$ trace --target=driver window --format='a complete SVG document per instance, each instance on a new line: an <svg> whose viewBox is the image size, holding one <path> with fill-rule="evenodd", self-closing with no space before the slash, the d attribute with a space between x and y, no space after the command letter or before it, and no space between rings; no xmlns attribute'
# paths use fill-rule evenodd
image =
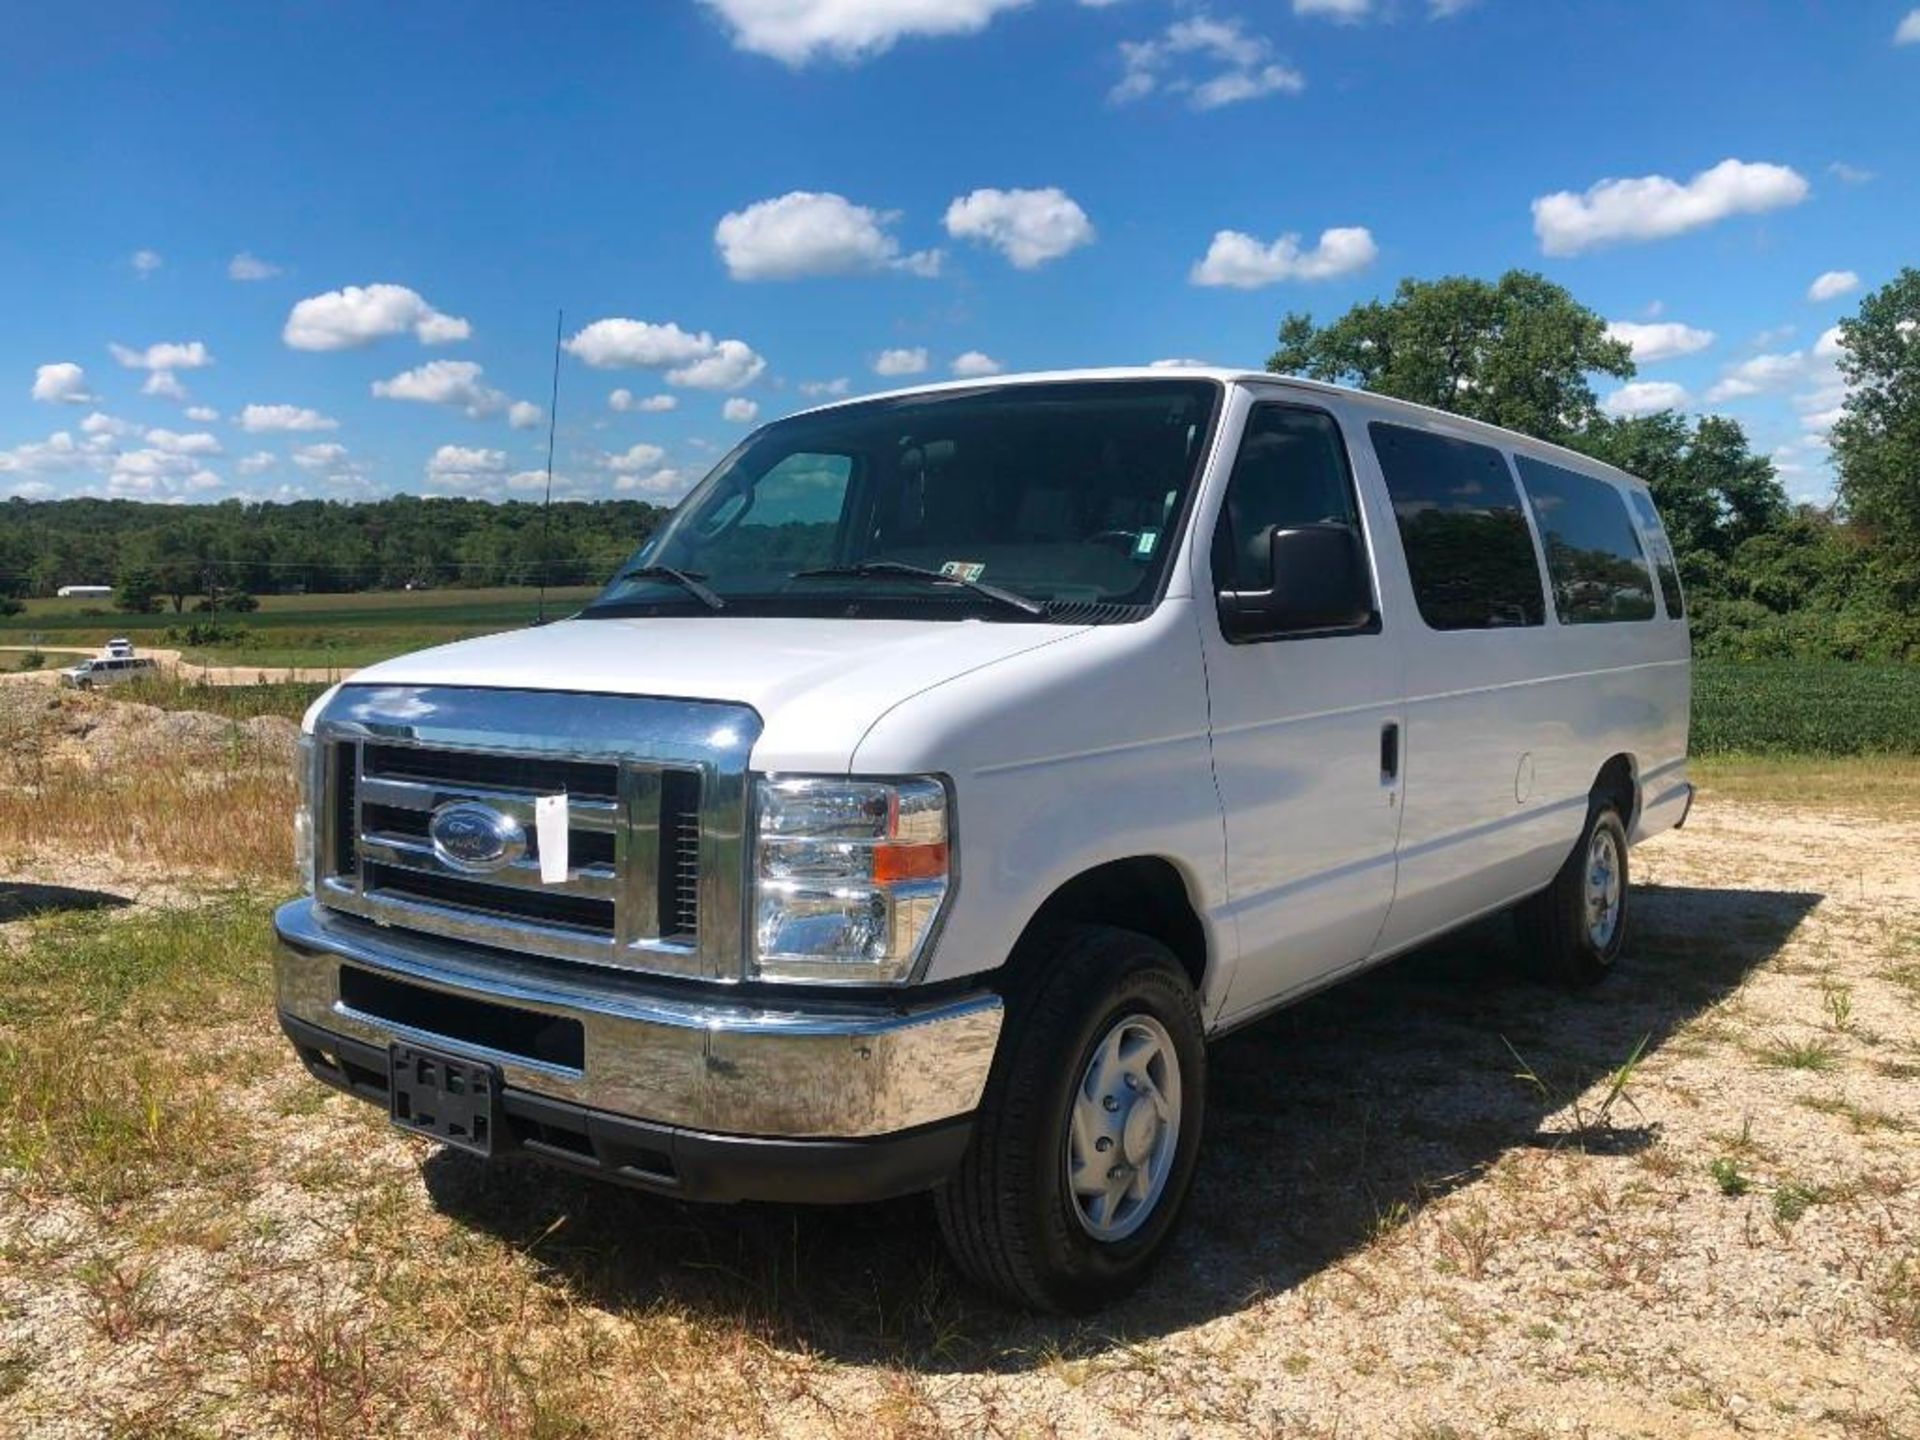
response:
<svg viewBox="0 0 1920 1440"><path fill-rule="evenodd" d="M716 532L699 545L701 561L725 569L787 570L833 564L853 463L850 456L798 453L786 455L735 501L716 514Z"/></svg>
<svg viewBox="0 0 1920 1440"><path fill-rule="evenodd" d="M1341 524L1359 534L1359 522L1344 444L1335 420L1325 412L1280 404L1256 404L1248 419L1214 537L1213 564L1216 590L1243 592L1263 591L1271 587L1270 538L1274 530L1317 524Z"/></svg>

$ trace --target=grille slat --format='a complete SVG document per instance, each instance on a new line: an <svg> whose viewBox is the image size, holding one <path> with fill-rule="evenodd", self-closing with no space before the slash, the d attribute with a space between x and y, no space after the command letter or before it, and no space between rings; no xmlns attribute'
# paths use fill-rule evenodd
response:
<svg viewBox="0 0 1920 1440"><path fill-rule="evenodd" d="M697 770L368 741L337 744L328 797L334 847L321 895L326 904L393 926L536 954L644 969L681 969L696 959L700 916L701 775ZM483 804L518 822L527 834L524 855L495 872L471 873L442 861L429 834L432 816L440 807L462 801ZM568 801L568 876L563 882L543 883L540 872L535 802L556 793ZM658 838L643 845L629 843L642 834Z"/></svg>

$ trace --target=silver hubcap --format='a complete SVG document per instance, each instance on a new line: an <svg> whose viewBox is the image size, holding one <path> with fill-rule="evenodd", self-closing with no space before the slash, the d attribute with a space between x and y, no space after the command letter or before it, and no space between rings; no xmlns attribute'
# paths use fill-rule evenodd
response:
<svg viewBox="0 0 1920 1440"><path fill-rule="evenodd" d="M1181 1083L1177 1053L1166 1029L1151 1016L1133 1015L1116 1022L1095 1048L1073 1099L1065 1159L1069 1192L1081 1227L1098 1241L1118 1241L1132 1234L1149 1218L1162 1195L1177 1152L1181 1110Z"/></svg>
<svg viewBox="0 0 1920 1440"><path fill-rule="evenodd" d="M1611 944L1620 921L1622 893L1622 869L1617 839L1609 829L1598 829L1593 835L1587 856L1585 899L1589 939L1595 949L1603 951Z"/></svg>

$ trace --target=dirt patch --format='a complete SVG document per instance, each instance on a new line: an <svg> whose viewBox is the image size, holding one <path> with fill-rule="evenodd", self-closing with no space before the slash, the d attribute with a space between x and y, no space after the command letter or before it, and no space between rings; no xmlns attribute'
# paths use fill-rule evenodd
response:
<svg viewBox="0 0 1920 1440"><path fill-rule="evenodd" d="M1529 984L1505 925L1487 925L1323 995L1216 1047L1211 1125L1189 1221L1164 1269L1136 1300L1088 1323L1042 1322L993 1308L962 1288L945 1265L924 1201L843 1210L687 1208L528 1167L485 1168L394 1134L372 1108L320 1091L286 1054L258 997L192 1019L157 995L163 1037L106 1028L93 1043L163 1044L172 1061L142 1078L155 1103L198 1124L192 1162L124 1172L109 1199L81 1194L24 1158L0 1174L0 1430L54 1436L118 1433L919 1435L1902 1436L1920 1431L1920 828L1906 819L1706 796L1686 830L1636 850L1637 928L1619 972L1597 991L1572 997Z"/></svg>

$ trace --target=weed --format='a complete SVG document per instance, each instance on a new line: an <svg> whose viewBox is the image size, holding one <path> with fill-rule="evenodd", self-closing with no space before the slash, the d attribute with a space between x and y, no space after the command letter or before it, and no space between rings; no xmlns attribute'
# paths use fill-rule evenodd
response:
<svg viewBox="0 0 1920 1440"><path fill-rule="evenodd" d="M1777 1037L1757 1051L1757 1058L1763 1063L1777 1068L1826 1073L1836 1068L1839 1058L1839 1050L1831 1041L1823 1038L1793 1040Z"/></svg>
<svg viewBox="0 0 1920 1440"><path fill-rule="evenodd" d="M1616 1106L1623 1104L1639 1116L1639 1110L1627 1090L1638 1070L1652 1035L1644 1033L1633 1046L1624 1061L1605 1075L1605 1086L1598 1104L1590 1107L1583 1100L1585 1084L1566 1090L1550 1085L1503 1036L1503 1042L1519 1068L1515 1076L1535 1089L1552 1109L1569 1109L1573 1123L1571 1138L1582 1142L1604 1135L1612 1129L1612 1114Z"/></svg>
<svg viewBox="0 0 1920 1440"><path fill-rule="evenodd" d="M1773 1194L1772 1205L1774 1216L1782 1225L1790 1225L1798 1221L1812 1205L1823 1202L1831 1197L1823 1187L1806 1186L1797 1182L1787 1181L1777 1186Z"/></svg>
<svg viewBox="0 0 1920 1440"><path fill-rule="evenodd" d="M1721 1156L1711 1163L1709 1170L1720 1192L1725 1196L1736 1197L1747 1194L1752 1189L1752 1180L1739 1169L1738 1163L1732 1156Z"/></svg>
<svg viewBox="0 0 1920 1440"><path fill-rule="evenodd" d="M1823 1004L1832 1028L1843 1033L1849 1030L1852 1024L1852 992L1850 986L1828 982L1822 984Z"/></svg>

